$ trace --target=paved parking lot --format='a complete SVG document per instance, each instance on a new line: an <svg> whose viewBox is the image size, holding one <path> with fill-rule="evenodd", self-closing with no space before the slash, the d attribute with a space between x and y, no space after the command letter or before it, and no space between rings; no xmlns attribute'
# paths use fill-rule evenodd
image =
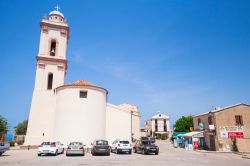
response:
<svg viewBox="0 0 250 166"><path fill-rule="evenodd" d="M168 142L159 142L158 144L160 148L160 155L148 155L134 154L130 155L122 154L117 155L112 153L111 156L91 156L90 154L86 154L86 156L78 156L66 157L65 154L56 156L46 156L38 157L36 151L37 150L10 150L0 157L0 166L6 166L4 165L15 166L46 166L50 165L59 166L86 166L90 165L101 166L108 166L112 165L117 166L127 166L131 165L136 166L158 166L175 165L179 166L188 165L198 165L196 166L206 165L207 166L214 165L222 166L220 165L233 166L237 165L242 166L250 166L250 160L241 158L241 156L233 154L217 153L203 153L191 151L187 151L183 149L176 149L171 146Z"/></svg>

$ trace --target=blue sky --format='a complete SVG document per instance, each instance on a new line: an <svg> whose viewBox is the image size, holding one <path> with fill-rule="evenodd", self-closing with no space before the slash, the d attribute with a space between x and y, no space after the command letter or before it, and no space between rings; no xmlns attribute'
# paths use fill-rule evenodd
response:
<svg viewBox="0 0 250 166"><path fill-rule="evenodd" d="M68 68L66 82L70 82L82 79L87 80L108 89L109 93L108 99L110 103L118 104L126 102L136 104L142 116L142 122L159 111L170 116L172 125L175 120L184 115L192 115L210 110L212 106L225 106L241 102L250 103L250 13L249 9L250 1L214 0L108 0L76 0L72 1L60 0L12 1L4 0L0 2L0 17L1 21L0 32L0 48L1 52L0 61L0 114L6 117L12 128L19 122L28 118L32 94L34 86L36 59L38 52L40 33L39 23L44 15L53 10L55 5L59 4L61 11L68 20L71 31L67 54L68 62Z"/></svg>

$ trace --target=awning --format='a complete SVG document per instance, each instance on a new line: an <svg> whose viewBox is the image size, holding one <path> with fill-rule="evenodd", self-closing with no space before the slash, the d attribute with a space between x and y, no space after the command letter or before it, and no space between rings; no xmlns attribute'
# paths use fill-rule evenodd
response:
<svg viewBox="0 0 250 166"><path fill-rule="evenodd" d="M172 135L172 137L182 136L184 134L189 133L187 132L174 132Z"/></svg>
<svg viewBox="0 0 250 166"><path fill-rule="evenodd" d="M200 138L204 137L203 131L193 131L182 135L183 137L187 137Z"/></svg>

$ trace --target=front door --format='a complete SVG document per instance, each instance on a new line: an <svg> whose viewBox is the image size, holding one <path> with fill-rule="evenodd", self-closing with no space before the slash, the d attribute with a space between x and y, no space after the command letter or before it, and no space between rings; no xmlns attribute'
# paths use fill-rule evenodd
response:
<svg viewBox="0 0 250 166"><path fill-rule="evenodd" d="M215 142L215 136L213 135L209 135L209 137L210 145L209 150L214 151L216 151Z"/></svg>

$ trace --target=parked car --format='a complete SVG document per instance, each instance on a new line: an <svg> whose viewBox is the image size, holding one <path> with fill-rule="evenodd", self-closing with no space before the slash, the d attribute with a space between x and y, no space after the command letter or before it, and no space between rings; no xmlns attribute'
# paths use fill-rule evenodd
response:
<svg viewBox="0 0 250 166"><path fill-rule="evenodd" d="M108 145L108 141L104 140L95 140L92 144L91 154L94 156L97 155L105 155L109 156L110 154L110 146Z"/></svg>
<svg viewBox="0 0 250 166"><path fill-rule="evenodd" d="M128 140L122 140L118 139L114 141L111 146L111 152L115 152L116 154L123 153L127 153L131 154L132 152L132 146Z"/></svg>
<svg viewBox="0 0 250 166"><path fill-rule="evenodd" d="M82 142L70 142L70 144L68 146L66 150L66 156L75 155L80 155L84 156L85 155L85 151L84 146Z"/></svg>
<svg viewBox="0 0 250 166"><path fill-rule="evenodd" d="M0 156L5 152L8 150L9 150L10 146L10 144L6 143L0 143Z"/></svg>
<svg viewBox="0 0 250 166"><path fill-rule="evenodd" d="M48 141L47 142L43 142L38 148L38 156L41 156L42 154L49 155L50 155L50 154L55 156L59 154L63 154L64 152L63 144L61 144L58 140L57 142L51 141L52 142Z"/></svg>
<svg viewBox="0 0 250 166"><path fill-rule="evenodd" d="M153 153L156 155L160 154L159 153L159 147L156 145L155 144L152 140L148 139L149 140L142 140L143 139L136 141L136 142L133 148L133 152L136 153L148 154Z"/></svg>

